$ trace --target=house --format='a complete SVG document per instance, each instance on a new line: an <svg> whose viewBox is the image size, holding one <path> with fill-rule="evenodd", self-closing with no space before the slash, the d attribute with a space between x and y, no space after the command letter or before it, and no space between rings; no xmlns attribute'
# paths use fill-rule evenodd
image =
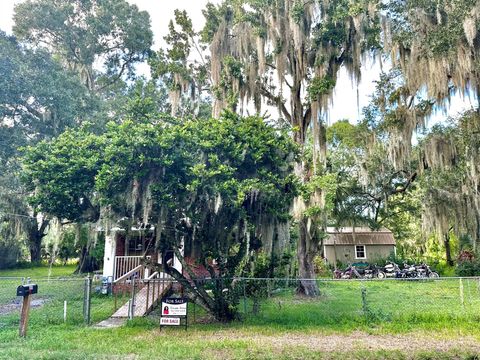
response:
<svg viewBox="0 0 480 360"><path fill-rule="evenodd" d="M386 258L393 253L396 254L396 242L392 232L385 228L378 230L373 230L367 227L348 227L340 228L328 227L327 232L328 236L324 241L323 253L327 262L333 264L338 263L373 262Z"/></svg>
<svg viewBox="0 0 480 360"><path fill-rule="evenodd" d="M144 256L153 263L160 264L165 261L182 273L182 265L171 249L164 254L155 250L155 231L153 226L147 229L132 228L128 237L126 231L120 228L112 228L105 236L105 243L103 269L103 277L107 278L110 282L116 280L142 264L144 260ZM149 268L144 268L138 273L141 278L149 278Z"/></svg>

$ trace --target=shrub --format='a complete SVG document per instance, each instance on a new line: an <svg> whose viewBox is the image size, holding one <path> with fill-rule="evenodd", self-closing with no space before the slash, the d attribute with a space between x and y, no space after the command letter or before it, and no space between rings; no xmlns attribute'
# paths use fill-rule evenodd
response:
<svg viewBox="0 0 480 360"><path fill-rule="evenodd" d="M480 260L475 258L475 253L468 249L463 249L460 253L457 259L457 265L455 269L455 274L458 276L476 276L480 275Z"/></svg>
<svg viewBox="0 0 480 360"><path fill-rule="evenodd" d="M4 241L0 240L0 269L3 269L15 267L15 266L20 255L20 249L17 243Z"/></svg>
<svg viewBox="0 0 480 360"><path fill-rule="evenodd" d="M455 270L455 274L458 276L476 276L480 275L480 262L477 260L473 261L469 261L459 262L456 267Z"/></svg>

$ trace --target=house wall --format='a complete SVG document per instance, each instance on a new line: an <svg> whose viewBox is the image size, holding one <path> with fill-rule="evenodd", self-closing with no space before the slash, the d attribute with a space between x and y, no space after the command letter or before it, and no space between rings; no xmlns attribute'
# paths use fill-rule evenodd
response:
<svg viewBox="0 0 480 360"><path fill-rule="evenodd" d="M365 261L372 262L387 258L391 253L395 251L395 245L365 245L366 255L366 259L355 259L355 245L324 245L324 255L328 263L334 263L335 261L339 261L343 263L352 263L356 262ZM336 250L336 255L335 252L335 248Z"/></svg>
<svg viewBox="0 0 480 360"><path fill-rule="evenodd" d="M103 277L113 277L114 273L114 266L116 251L116 232L111 232L105 236L105 247L104 258Z"/></svg>

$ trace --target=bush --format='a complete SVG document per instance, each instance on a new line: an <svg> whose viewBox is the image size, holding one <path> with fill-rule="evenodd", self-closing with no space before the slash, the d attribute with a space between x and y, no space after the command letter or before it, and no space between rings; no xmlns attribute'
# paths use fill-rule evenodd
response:
<svg viewBox="0 0 480 360"><path fill-rule="evenodd" d="M455 270L455 274L458 276L476 276L480 275L480 263L477 259L473 261L469 261L459 262L456 267Z"/></svg>
<svg viewBox="0 0 480 360"><path fill-rule="evenodd" d="M315 272L318 277L331 277L332 273L332 270L328 264L326 264L325 259L320 256L316 256L314 260L314 262Z"/></svg>
<svg viewBox="0 0 480 360"><path fill-rule="evenodd" d="M5 269L15 267L16 264L19 256L20 255L20 251L19 247L15 244L2 242L0 240L0 269Z"/></svg>
<svg viewBox="0 0 480 360"><path fill-rule="evenodd" d="M458 276L476 276L480 275L480 260L476 258L475 254L472 250L464 249L460 253L457 259L457 265L455 269L455 274Z"/></svg>

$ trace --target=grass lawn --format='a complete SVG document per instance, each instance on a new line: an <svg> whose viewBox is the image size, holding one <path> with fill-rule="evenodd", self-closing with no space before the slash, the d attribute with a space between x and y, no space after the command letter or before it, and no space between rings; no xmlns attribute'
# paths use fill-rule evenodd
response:
<svg viewBox="0 0 480 360"><path fill-rule="evenodd" d="M15 301L14 282L3 280L0 284L0 359L235 359L476 359L480 359L480 284L478 279L447 279L432 281L319 281L322 296L313 300L295 296L293 288L281 283L270 283L267 291L258 292L271 297L259 299L259 312L254 314L254 299L240 300L239 308L244 320L226 324L212 323L202 310L196 307L196 323L186 331L176 328L158 329L158 312L146 318L136 319L122 327L114 329L99 329L84 326L82 314L83 279L55 280L39 280L39 294L34 296L44 302L32 310L28 339L18 339L18 309L8 312L8 307ZM110 316L113 311L113 297L94 294L92 298L92 321L97 322ZM63 323L63 300L68 300L67 324ZM189 305L189 317L193 321L193 306Z"/></svg>
<svg viewBox="0 0 480 360"><path fill-rule="evenodd" d="M22 277L41 278L50 277L59 277L72 276L77 266L76 264L68 264L64 266L62 265L55 265L51 267L47 265L37 265L29 267L3 270L0 270L0 277Z"/></svg>
<svg viewBox="0 0 480 360"><path fill-rule="evenodd" d="M27 339L19 339L15 330L3 331L0 338L0 359L205 359L450 359L474 359L480 350L479 333L470 334L439 330L433 333L426 331L416 331L405 334L378 334L359 329L342 332L325 331L312 328L306 331L280 329L275 327L252 326L240 324L224 325L194 325L188 331L170 328L159 330L155 322L145 319L140 319L123 327L115 329L98 329L73 326L57 325L46 328L32 327Z"/></svg>

